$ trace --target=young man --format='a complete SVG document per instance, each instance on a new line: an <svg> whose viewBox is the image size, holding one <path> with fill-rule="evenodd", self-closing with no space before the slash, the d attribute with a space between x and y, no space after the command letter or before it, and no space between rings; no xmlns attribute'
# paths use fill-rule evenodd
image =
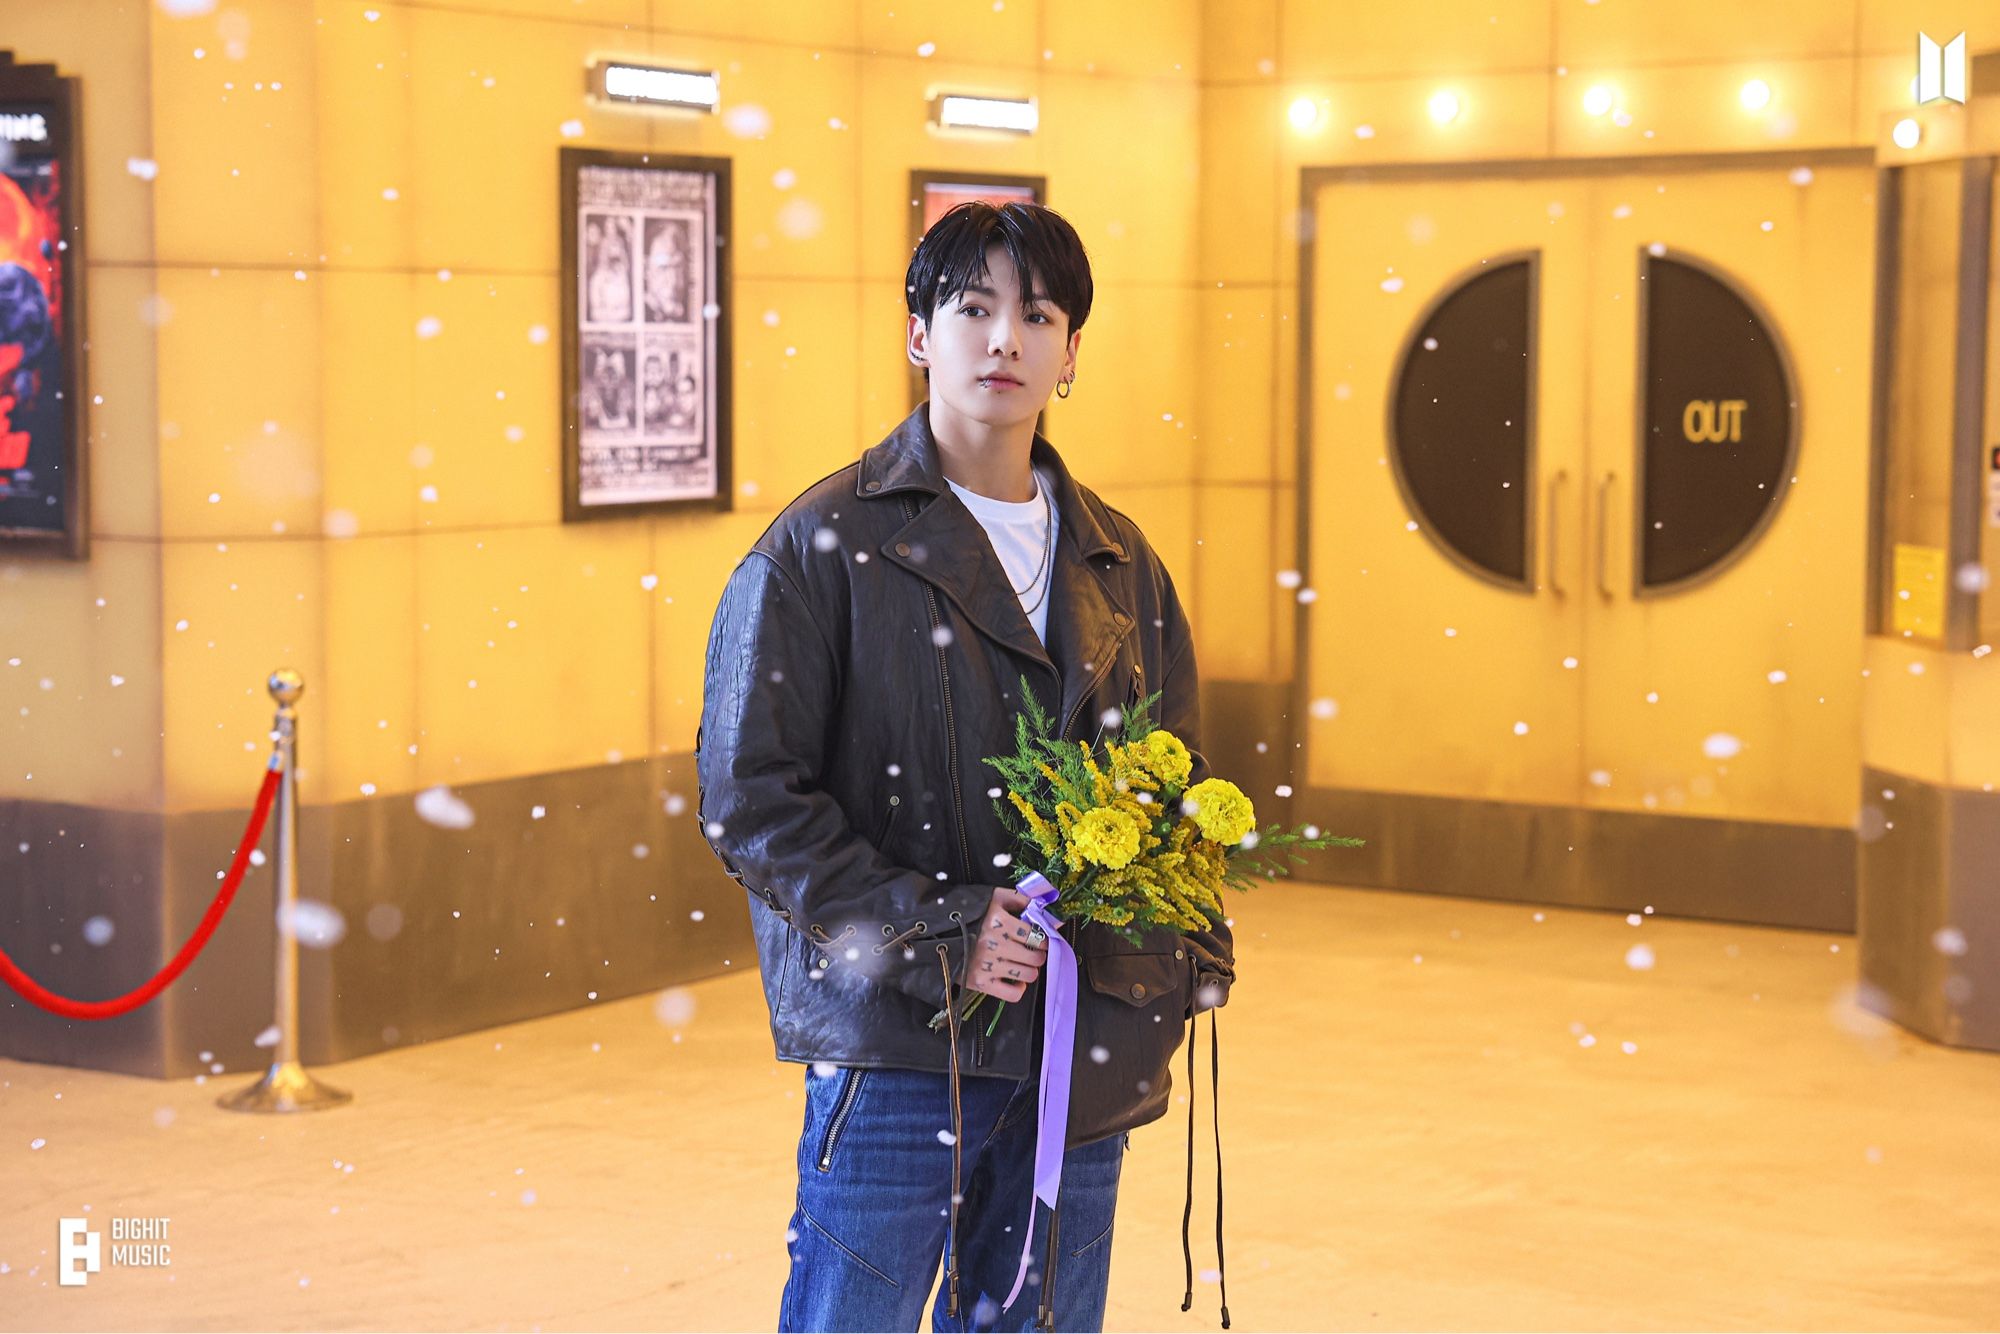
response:
<svg viewBox="0 0 2000 1334"><path fill-rule="evenodd" d="M858 461L816 482L782 511L728 578L709 639L697 761L703 836L747 890L778 1059L808 1064L781 1330L915 1330L943 1256L932 1329L1101 1329L1117 1186L1130 1129L1164 1116L1183 1022L1224 1000L1234 975L1232 933L1150 930L1139 949L1093 923L1063 928L1081 963L1070 1110L1057 1208L1036 1207L1033 1185L1046 946L1018 914L1029 899L1008 885L1010 840L994 809L996 773L983 758L1011 753L1023 677L1068 738L1090 740L1145 694L1163 691L1154 717L1188 744L1201 780L1197 674L1188 624L1169 574L1135 523L1076 481L1034 424L1052 389L1069 394L1093 287L1081 239L1062 217L1040 205L964 203L926 233L907 270L907 355L926 372L931 397ZM967 1023L933 1031L928 1021L969 988L1006 1002L990 1038L991 1000ZM1014 1305L1004 1308L1032 1225L1034 1260Z"/></svg>

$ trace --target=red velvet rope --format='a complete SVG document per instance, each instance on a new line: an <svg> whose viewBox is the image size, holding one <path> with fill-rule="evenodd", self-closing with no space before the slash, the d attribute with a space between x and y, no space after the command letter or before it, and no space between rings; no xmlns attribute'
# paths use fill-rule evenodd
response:
<svg viewBox="0 0 2000 1334"><path fill-rule="evenodd" d="M246 834L236 853L223 884L199 926L175 957L143 986L123 996L107 1000L85 1002L58 996L31 979L0 949L0 976L26 999L51 1012L70 1018L96 1020L120 1016L146 1003L172 983L198 955L226 913L259 840L282 775L275 765L266 772Z"/></svg>

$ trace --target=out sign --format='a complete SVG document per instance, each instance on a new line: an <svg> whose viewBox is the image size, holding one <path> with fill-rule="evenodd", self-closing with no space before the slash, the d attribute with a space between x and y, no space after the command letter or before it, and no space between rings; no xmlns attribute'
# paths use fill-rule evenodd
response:
<svg viewBox="0 0 2000 1334"><path fill-rule="evenodd" d="M1734 399L1730 400L1690 400L1683 409L1683 434L1688 441L1696 443L1740 443L1744 410L1747 406L1747 400Z"/></svg>

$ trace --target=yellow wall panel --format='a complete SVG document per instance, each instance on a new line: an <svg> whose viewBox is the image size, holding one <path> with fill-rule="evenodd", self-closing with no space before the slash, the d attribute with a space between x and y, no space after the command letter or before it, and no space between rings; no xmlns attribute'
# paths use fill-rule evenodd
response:
<svg viewBox="0 0 2000 1334"><path fill-rule="evenodd" d="M1991 792L2000 784L2000 657L1989 647L1984 655L1959 654L1952 660L1952 724L1948 753L1949 778L1955 786Z"/></svg>
<svg viewBox="0 0 2000 1334"><path fill-rule="evenodd" d="M1300 322L1302 318L1298 289L1293 285L1277 288L1273 316L1276 326L1272 347L1275 360L1275 382L1274 415L1276 439L1274 450L1274 477L1280 485L1293 485L1297 481L1299 444L1298 373L1300 355Z"/></svg>
<svg viewBox="0 0 2000 1334"><path fill-rule="evenodd" d="M1203 281L1270 282L1276 271L1276 248L1285 243L1278 212L1277 136L1292 132L1285 122L1285 99L1277 86L1265 85L1203 85L1200 106L1200 194L1197 273Z"/></svg>
<svg viewBox="0 0 2000 1334"><path fill-rule="evenodd" d="M411 536L361 537L324 543L326 681L308 682L309 725L325 731L325 769L311 797L317 801L353 801L416 788L423 739L416 707L417 650L420 634L416 597L417 545L421 539Z"/></svg>
<svg viewBox="0 0 2000 1334"><path fill-rule="evenodd" d="M319 277L311 272L270 268L220 270L167 268L159 272L159 290L171 314L158 329L160 521L162 534L177 538L316 533L321 520L319 457Z"/></svg>
<svg viewBox="0 0 2000 1334"><path fill-rule="evenodd" d="M658 584L650 592L649 628L653 668L649 681L654 723L652 746L657 754L693 751L702 704L707 642L724 584L730 573L768 527L773 516L764 512L714 515L663 516L650 521L651 570L658 572ZM692 812L697 800L689 778L689 790L682 794Z"/></svg>
<svg viewBox="0 0 2000 1334"><path fill-rule="evenodd" d="M161 794L163 687L160 671L160 547L156 542L94 538L89 564L54 560L0 561L0 798L142 810L156 808Z"/></svg>
<svg viewBox="0 0 2000 1334"><path fill-rule="evenodd" d="M1286 79L1321 80L1406 75L1419 70L1465 72L1518 70L1546 65L1550 48L1553 5L1549 0L1440 0L1416 6L1332 5L1316 0L1281 0L1279 73Z"/></svg>
<svg viewBox="0 0 2000 1334"><path fill-rule="evenodd" d="M1586 0L1557 0L1551 7L1555 22L1552 47L1556 62L1570 65L1573 75L1580 66L1644 63L1672 66L1706 62L1730 63L1750 58L1786 59L1803 56L1843 57L1853 53L1857 0L1761 0L1753 4L1593 4ZM1914 57L1915 31L1908 36Z"/></svg>
<svg viewBox="0 0 2000 1334"><path fill-rule="evenodd" d="M404 326L398 345L412 349L414 372L414 437L420 447L414 473L399 471L392 476L417 490L416 522L420 528L462 529L504 524L561 523L560 342L557 285L553 277L450 273L416 275L410 304L417 323Z"/></svg>
<svg viewBox="0 0 2000 1334"><path fill-rule="evenodd" d="M632 521L424 534L416 539L418 785L457 784L642 758L649 742L649 595L641 580L654 570L646 526Z"/></svg>
<svg viewBox="0 0 2000 1334"><path fill-rule="evenodd" d="M731 0L673 0L673 4L653 3L649 21L657 31L686 35L711 35L796 46L802 44L853 51L859 44L860 16L858 6L817 0L770 0L748 5Z"/></svg>
<svg viewBox="0 0 2000 1334"><path fill-rule="evenodd" d="M1913 50L1889 55L1860 56L1855 62L1853 120L1850 133L1852 142L1867 145L1876 144L1882 118L1891 113L1900 113L1915 106L1916 63ZM2000 24L1996 24L1993 31L2000 32Z"/></svg>
<svg viewBox="0 0 2000 1334"><path fill-rule="evenodd" d="M1038 40L1058 5L1037 0L1007 0L999 7L981 0L976 3L871 3L859 5L860 44L865 56L907 60L969 63L994 67L1032 68L1041 65L1046 44Z"/></svg>
<svg viewBox="0 0 2000 1334"><path fill-rule="evenodd" d="M1196 291L1197 322L1194 355L1199 391L1193 428L1194 474L1201 483L1273 481L1274 429L1273 339L1277 328L1273 312L1275 293L1270 286L1234 287L1204 285Z"/></svg>
<svg viewBox="0 0 2000 1334"><path fill-rule="evenodd" d="M1153 0L1136 13L1125 0L1064 0L1044 6L1044 59L1050 72L1164 80L1177 91L1183 81L1199 76L1200 0Z"/></svg>
<svg viewBox="0 0 2000 1334"><path fill-rule="evenodd" d="M859 222L859 263L862 274L874 282L902 283L912 254L910 173L915 170L1031 176L1044 174L1044 134L1026 136L1003 132L946 131L930 123L928 105L933 96L944 93L1011 98L1038 98L1042 89L1040 71L867 55L859 62L860 113L855 144L859 159L858 198L854 206ZM1064 182L1050 180L1049 204L1068 216L1063 198ZM1046 124L1047 108L1038 108Z"/></svg>
<svg viewBox="0 0 2000 1334"><path fill-rule="evenodd" d="M1194 549L1203 608L1197 641L1204 679L1261 680L1268 676L1272 618L1283 611L1271 562L1270 525L1271 490L1264 485L1211 484L1200 489L1200 545Z"/></svg>
<svg viewBox="0 0 2000 1334"><path fill-rule="evenodd" d="M1075 225L1090 255L1096 284L1182 282L1193 277L1199 183L1199 93L1196 85L1048 73L1044 78L1041 115L1044 126L1065 126L1065 133L1048 133L1044 153L1051 184L1050 203Z"/></svg>
<svg viewBox="0 0 2000 1334"><path fill-rule="evenodd" d="M856 254L854 199L860 151L855 126L860 104L858 58L847 52L720 42L715 39L660 39L661 53L713 64L721 73L722 104L716 116L653 116L653 149L667 153L732 157L734 270L738 277L851 278Z"/></svg>
<svg viewBox="0 0 2000 1334"><path fill-rule="evenodd" d="M1278 35L1279 0L1241 0L1237 3L1205 3L1200 6L1199 75L1205 86L1204 97L1211 95L1217 82L1266 80L1276 77L1280 47Z"/></svg>
<svg viewBox="0 0 2000 1334"><path fill-rule="evenodd" d="M1903 774L1940 785L1949 783L1951 684L1949 666L1943 653L1895 638L1870 635L1863 640L1863 667L1861 756L1863 764Z"/></svg>
<svg viewBox="0 0 2000 1334"><path fill-rule="evenodd" d="M852 461L859 452L852 432L858 415L857 289L852 282L775 282L743 279L735 285L734 485L735 508L775 513L813 482Z"/></svg>
<svg viewBox="0 0 2000 1334"><path fill-rule="evenodd" d="M90 530L94 538L158 538L160 531L160 467L155 356L156 322L172 316L169 308L157 294L153 269L90 265L85 272L87 313L90 335L87 395L88 458L86 464Z"/></svg>
<svg viewBox="0 0 2000 1334"><path fill-rule="evenodd" d="M1297 520L1297 491L1295 483L1285 482L1273 491L1271 499L1271 520L1273 577L1287 570L1300 571L1304 566L1299 549L1299 528ZM1266 673L1257 678L1270 681L1289 680L1293 673L1297 639L1297 608L1296 589L1280 594L1273 613L1270 664Z"/></svg>
<svg viewBox="0 0 2000 1334"><path fill-rule="evenodd" d="M307 687L300 704L303 718L313 718L328 682L323 644L324 615L323 544L314 539L171 541L161 545L160 656L166 732L164 754L164 811L246 807L255 796L269 753L276 706L265 685L270 673L283 667L299 671ZM328 739L325 727L302 724L298 773L305 790L318 794Z"/></svg>
<svg viewBox="0 0 2000 1334"><path fill-rule="evenodd" d="M631 150L649 148L656 115L586 104L583 93L584 72L593 55L645 58L648 40L643 32L413 7L408 14L409 183L398 187L413 233L411 251L419 268L495 269L522 272L554 272L558 266L558 148L565 144Z"/></svg>
<svg viewBox="0 0 2000 1334"><path fill-rule="evenodd" d="M643 27L648 21L651 0L423 0L423 7L445 10L455 10L602 27ZM405 0L390 0L390 4L402 4ZM384 9L390 5L372 5Z"/></svg>
<svg viewBox="0 0 2000 1334"><path fill-rule="evenodd" d="M2000 35L2000 4L1992 0L1861 0L1857 21L1861 54L1898 56L1910 72L1915 72L1917 35L1921 31L1943 44L1962 31L1968 34L1968 51L1993 50Z"/></svg>
<svg viewBox="0 0 2000 1334"><path fill-rule="evenodd" d="M412 261L411 186L411 10L379 0L319 0L316 75L317 117L334 132L320 134L317 147L318 254L329 267L407 267Z"/></svg>
<svg viewBox="0 0 2000 1334"><path fill-rule="evenodd" d="M418 462L437 453L437 443L423 439L414 410L417 355L413 288L427 281L402 272L327 271L320 276L323 511L324 532L331 538L408 533L415 529L420 511L429 517L435 506L420 506L418 491L425 475ZM478 331L454 325L448 330L467 340L478 340Z"/></svg>
<svg viewBox="0 0 2000 1334"><path fill-rule="evenodd" d="M856 295L858 309L857 360L860 388L858 399L859 427L850 441L850 460L879 441L909 414L912 408L906 335L909 312L899 282L865 278Z"/></svg>
<svg viewBox="0 0 2000 1334"><path fill-rule="evenodd" d="M152 9L152 92L157 256L163 263L312 265L318 253L313 184L317 147L313 7L290 0L234 0L204 15L179 19Z"/></svg>
<svg viewBox="0 0 2000 1334"><path fill-rule="evenodd" d="M1068 400L1052 400L1048 416L1050 439L1064 449L1066 460L1095 482L1126 481L1136 483L1187 482L1193 478L1193 420L1198 398L1193 347L1187 337L1161 338L1161 329L1191 329L1197 304L1192 285L1104 283L1096 283L1092 312L1081 334L1075 380Z"/></svg>

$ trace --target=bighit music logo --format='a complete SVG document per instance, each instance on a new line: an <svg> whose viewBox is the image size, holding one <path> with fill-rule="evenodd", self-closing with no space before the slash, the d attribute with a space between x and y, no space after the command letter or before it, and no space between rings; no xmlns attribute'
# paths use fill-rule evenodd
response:
<svg viewBox="0 0 2000 1334"><path fill-rule="evenodd" d="M111 1265L116 1266L145 1267L168 1267L171 1262L167 1236L171 1220L167 1217L115 1217L111 1219L112 1240ZM102 1233L89 1228L87 1219L66 1217L59 1220L59 1282L61 1286L85 1286L89 1274L100 1272L102 1265Z"/></svg>

